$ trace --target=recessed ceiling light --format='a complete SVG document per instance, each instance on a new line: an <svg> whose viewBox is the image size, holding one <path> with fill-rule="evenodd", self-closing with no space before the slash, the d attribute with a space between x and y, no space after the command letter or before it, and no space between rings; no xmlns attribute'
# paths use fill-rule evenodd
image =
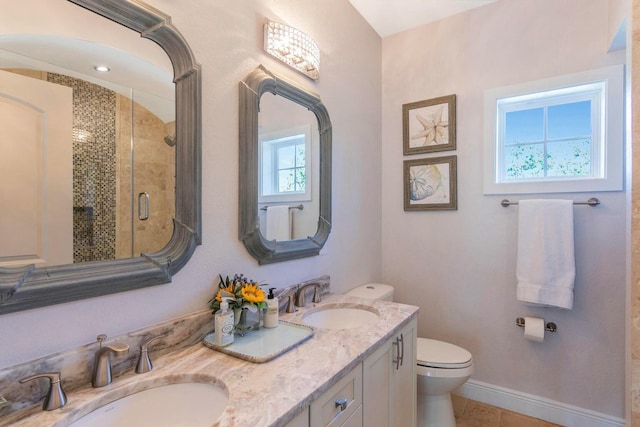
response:
<svg viewBox="0 0 640 427"><path fill-rule="evenodd" d="M110 68L104 65L98 65L94 66L94 69L99 72L109 72L110 70Z"/></svg>

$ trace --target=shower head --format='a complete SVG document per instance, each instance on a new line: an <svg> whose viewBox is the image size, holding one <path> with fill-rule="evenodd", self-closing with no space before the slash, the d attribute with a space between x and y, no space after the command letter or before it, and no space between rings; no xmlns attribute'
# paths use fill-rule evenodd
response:
<svg viewBox="0 0 640 427"><path fill-rule="evenodd" d="M168 146L173 147L176 145L176 137L174 134L173 136L167 135L169 136L165 136L164 139L165 142Z"/></svg>

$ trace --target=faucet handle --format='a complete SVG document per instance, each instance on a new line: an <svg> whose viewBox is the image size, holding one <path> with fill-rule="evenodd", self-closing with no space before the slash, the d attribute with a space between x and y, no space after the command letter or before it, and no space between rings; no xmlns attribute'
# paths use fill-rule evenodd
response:
<svg viewBox="0 0 640 427"><path fill-rule="evenodd" d="M292 293L288 295L288 301L286 309L287 314L288 313L293 313L297 311L297 309L294 303L294 301L295 295Z"/></svg>
<svg viewBox="0 0 640 427"><path fill-rule="evenodd" d="M48 411L57 409L62 407L66 404L67 400L66 394L64 392L61 385L61 377L59 372L53 373L43 373L24 378L19 380L20 383L24 383L39 378L49 378L49 389L47 394L45 397L43 405L43 409Z"/></svg>
<svg viewBox="0 0 640 427"><path fill-rule="evenodd" d="M320 287L319 285L316 285L314 291L313 299L313 303L319 303L321 302L321 298Z"/></svg>
<svg viewBox="0 0 640 427"><path fill-rule="evenodd" d="M149 357L148 352L148 347L152 342L156 340L167 336L169 334L164 334L157 336L153 337L140 345L140 353L137 364L135 372L139 374L149 372L153 369L152 363Z"/></svg>
<svg viewBox="0 0 640 427"><path fill-rule="evenodd" d="M106 340L107 336L106 334L99 334L96 338L97 341L100 347L101 347L103 342Z"/></svg>
<svg viewBox="0 0 640 427"><path fill-rule="evenodd" d="M302 285L298 288L295 303L296 306L301 307L305 307L306 303L305 293L307 288L313 286L314 288L313 303L317 303L321 301L320 292L319 287L320 289L320 283L309 283Z"/></svg>

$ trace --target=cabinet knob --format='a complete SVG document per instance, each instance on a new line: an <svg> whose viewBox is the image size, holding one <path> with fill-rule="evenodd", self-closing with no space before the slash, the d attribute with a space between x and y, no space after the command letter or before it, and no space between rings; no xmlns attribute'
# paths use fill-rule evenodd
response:
<svg viewBox="0 0 640 427"><path fill-rule="evenodd" d="M335 406L341 410L339 411L344 411L347 407L348 401L346 398L337 398L335 402Z"/></svg>

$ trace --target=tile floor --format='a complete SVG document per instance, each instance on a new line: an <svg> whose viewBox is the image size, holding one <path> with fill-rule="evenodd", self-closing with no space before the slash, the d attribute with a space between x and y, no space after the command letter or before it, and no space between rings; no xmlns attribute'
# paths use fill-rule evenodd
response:
<svg viewBox="0 0 640 427"><path fill-rule="evenodd" d="M562 426L520 414L454 395L452 397L457 427L560 427Z"/></svg>

